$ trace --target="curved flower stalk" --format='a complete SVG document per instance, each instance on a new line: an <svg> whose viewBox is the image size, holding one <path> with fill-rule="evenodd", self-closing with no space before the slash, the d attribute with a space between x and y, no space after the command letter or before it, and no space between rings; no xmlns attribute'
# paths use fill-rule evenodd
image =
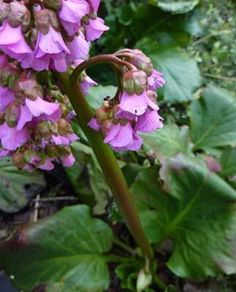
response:
<svg viewBox="0 0 236 292"><path fill-rule="evenodd" d="M115 150L119 151L126 150L136 150L140 148L142 143L141 139L138 135L139 132L149 132L162 127L162 119L158 113L158 107L156 103L156 93L152 90L163 86L165 82L161 74L153 69L150 59L145 56L142 52L129 50L127 55L125 50L114 55L104 55L93 57L77 66L71 75L58 75L76 113L80 125L89 140L108 183L116 199L128 226L137 243L141 248L146 258L148 263L153 260L153 254L152 249L140 221L133 197L130 193L126 182L117 162L111 147ZM120 82L117 93L114 98L105 98L102 107L96 111L95 116L86 99L78 82L79 78L89 66L98 64L100 63L106 63L113 66L118 73Z"/></svg>

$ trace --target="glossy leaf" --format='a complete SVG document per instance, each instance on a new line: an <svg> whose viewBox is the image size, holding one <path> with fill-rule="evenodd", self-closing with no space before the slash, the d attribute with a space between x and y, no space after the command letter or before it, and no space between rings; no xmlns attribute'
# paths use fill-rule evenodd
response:
<svg viewBox="0 0 236 292"><path fill-rule="evenodd" d="M178 1L172 0L168 1L168 0L163 1L155 0L149 0L149 3L157 6L164 11L170 12L174 14L181 14L186 13L194 9L195 7L199 2L199 0L194 0Z"/></svg>
<svg viewBox="0 0 236 292"><path fill-rule="evenodd" d="M8 159L1 159L0 162L0 210L9 213L13 213L19 211L27 205L30 198L30 194L29 192L32 187L40 188L44 187L45 183L43 175L38 172L31 173L20 171L15 167L12 164L11 160L7 158Z"/></svg>
<svg viewBox="0 0 236 292"><path fill-rule="evenodd" d="M225 146L229 145L234 146L236 145L236 103L231 94L226 91L219 89L215 87L209 87L203 92L203 97L198 100L192 102L189 113L191 120L191 131L190 131L195 150L208 148L209 147L214 147Z"/></svg>
<svg viewBox="0 0 236 292"><path fill-rule="evenodd" d="M221 175L225 177L230 176L235 176L236 174L236 148L232 148L228 147L230 148L226 148L222 154L220 161L222 169L221 171Z"/></svg>
<svg viewBox="0 0 236 292"><path fill-rule="evenodd" d="M185 153L190 152L190 143L188 133L188 127L184 127L180 128L175 124L166 124L163 128L159 130L149 134L142 135L144 142L144 146L149 154L152 155L154 154L161 162L166 158L173 156L179 153Z"/></svg>
<svg viewBox="0 0 236 292"><path fill-rule="evenodd" d="M62 291L103 291L109 287L109 275L104 254L110 250L112 243L112 233L108 226L100 220L91 218L89 207L80 205L66 208L47 220L42 221L24 230L16 241L10 242L1 247L1 262L9 275L14 275L14 284L22 290L29 291L38 286L43 284L63 287Z"/></svg>
<svg viewBox="0 0 236 292"><path fill-rule="evenodd" d="M199 69L196 62L192 59L178 47L170 47L160 46L154 41L148 38L146 38L140 42L136 45L145 52L151 58L156 69L163 73L166 83L163 89L163 94L166 101L173 102L182 102L194 99L193 98L193 94L196 90L201 84L201 77Z"/></svg>
<svg viewBox="0 0 236 292"><path fill-rule="evenodd" d="M236 235L236 222L235 211L236 191L229 186L226 182L214 173L209 171L203 163L198 159L189 158L179 154L177 157L166 161L162 169L161 174L165 187L166 192L163 191L158 180L158 173L150 169L142 172L132 188L133 193L137 195L141 217L146 230L152 242L162 243L166 239L172 238L174 248L167 265L178 276L183 277L199 279L209 276L214 276L221 271L231 274L236 272L236 259L234 255L233 241Z"/></svg>

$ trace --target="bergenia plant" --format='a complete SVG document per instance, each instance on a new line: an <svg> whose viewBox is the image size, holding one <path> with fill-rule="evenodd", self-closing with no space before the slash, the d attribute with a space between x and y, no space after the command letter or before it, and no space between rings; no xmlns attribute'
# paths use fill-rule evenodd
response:
<svg viewBox="0 0 236 292"><path fill-rule="evenodd" d="M37 169L49 171L53 169L57 161L67 167L73 166L75 158L71 150L72 143L80 139L72 129L72 121L78 122L91 145L128 226L146 261L146 271L150 271L153 254L151 247L140 221L136 208L126 182L117 162L113 151L138 151L142 146L142 139L139 133L150 133L163 127L163 120L159 113L156 90L166 84L163 75L154 68L149 58L140 50L123 49L112 54L89 57L90 43L101 37L103 33L109 29L97 14L100 0L26 0L18 1L0 0L0 153L0 157L10 157L14 165L19 169L31 172ZM91 86L96 86L96 82L86 75L85 71L89 66L104 63L112 67L118 78L118 88L115 96L105 97L101 102L101 106L94 112L89 105L89 101L86 97Z"/></svg>

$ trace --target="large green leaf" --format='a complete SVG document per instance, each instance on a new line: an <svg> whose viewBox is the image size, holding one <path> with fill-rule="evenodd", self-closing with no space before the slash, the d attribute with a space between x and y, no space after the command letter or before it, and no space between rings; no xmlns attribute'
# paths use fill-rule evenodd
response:
<svg viewBox="0 0 236 292"><path fill-rule="evenodd" d="M220 157L221 168L222 166L221 175L224 176L235 176L236 174L236 148L232 148L228 147L230 148L226 148L222 154L221 159Z"/></svg>
<svg viewBox="0 0 236 292"><path fill-rule="evenodd" d="M204 91L203 97L198 100L192 102L189 113L191 120L191 135L195 150L207 148L211 148L219 146L224 146L228 145L235 146L236 144L236 103L233 99L232 95L226 91L211 86Z"/></svg>
<svg viewBox="0 0 236 292"><path fill-rule="evenodd" d="M186 13L194 9L195 7L199 2L199 0L188 0L184 1L168 0L160 1L162 0L149 0L149 3L155 5L164 11L170 12L175 14L179 14Z"/></svg>
<svg viewBox="0 0 236 292"><path fill-rule="evenodd" d="M188 133L188 127L184 127L180 128L175 124L166 124L163 128L155 132L148 134L142 135L144 142L144 146L147 151L150 155L154 155L161 161L166 158L173 156L179 153L186 153L190 151L190 143Z"/></svg>
<svg viewBox="0 0 236 292"><path fill-rule="evenodd" d="M163 73L166 83L163 89L164 99L170 102L181 102L191 100L193 99L193 94L197 88L201 85L201 77L199 69L195 60L191 59L187 54L182 51L177 47L171 47L159 46L156 42L149 38L144 39L136 45L145 52L152 60L155 68Z"/></svg>
<svg viewBox="0 0 236 292"><path fill-rule="evenodd" d="M5 212L10 213L16 212L23 208L27 205L29 199L29 195L27 189L34 185L35 185L41 188L46 184L44 180L43 175L37 172L31 173L20 171L12 165L11 159L6 158L0 160L0 210Z"/></svg>
<svg viewBox="0 0 236 292"><path fill-rule="evenodd" d="M235 213L236 191L231 188L226 182L214 173L209 171L198 159L189 158L183 155L179 155L176 157L166 161L161 171L161 175L165 185L166 193L162 190L155 171L149 169L142 172L131 190L137 195L138 204L142 220L146 230L152 242L156 242L161 243L170 237L173 241L173 251L168 262L168 266L173 272L179 276L199 279L209 276L213 276L222 271L228 274L236 273L236 261L233 244L236 236L236 218Z"/></svg>
<svg viewBox="0 0 236 292"><path fill-rule="evenodd" d="M22 232L17 241L10 242L1 247L1 255L4 268L9 275L14 275L14 284L19 288L26 291L32 291L33 288L43 284L60 285L62 291L103 291L109 287L109 274L104 253L108 252L112 245L112 233L108 226L100 220L91 217L89 208L85 205L79 206L69 207L64 209L49 219L41 222L30 227Z"/></svg>

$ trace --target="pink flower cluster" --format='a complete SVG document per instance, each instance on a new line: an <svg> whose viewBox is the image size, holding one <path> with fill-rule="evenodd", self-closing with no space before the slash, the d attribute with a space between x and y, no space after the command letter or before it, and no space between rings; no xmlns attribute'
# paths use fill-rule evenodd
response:
<svg viewBox="0 0 236 292"><path fill-rule="evenodd" d="M116 151L125 151L127 150L136 151L140 149L142 145L142 139L139 135L139 133L148 133L163 127L163 119L159 116L158 111L159 109L156 103L156 90L165 84L162 74L154 69L150 60L140 50L125 50L117 53L117 56L130 63L132 66L127 66L131 68L129 71L124 71L122 83L122 90L112 99L105 99L101 108L97 110L96 115L89 123L90 127L97 131L102 131L105 137L103 142L108 144Z"/></svg>
<svg viewBox="0 0 236 292"><path fill-rule="evenodd" d="M108 28L102 19L97 16L100 0L24 0L20 1L0 0L0 157L11 156L14 164L19 168L31 171L37 168L47 170L53 169L55 161L60 162L67 167L71 166L75 161L70 146L78 138L74 133L70 124L74 114L68 99L60 93L54 96L55 90L50 90L40 85L36 78L36 71L52 70L63 72L76 65L88 58L90 42L99 38ZM81 90L87 95L89 87L97 84L84 73L80 77Z"/></svg>
<svg viewBox="0 0 236 292"><path fill-rule="evenodd" d="M5 56L0 56L0 157L10 156L17 167L31 171L37 168L45 170L50 170L54 168L54 161L60 162L67 167L71 166L74 162L74 157L70 149L70 144L78 139L72 129L70 124L73 113L70 108L70 104L66 97L62 96L58 99L50 95L50 90L42 87L37 81L33 71L23 71L13 63L10 63Z"/></svg>
<svg viewBox="0 0 236 292"><path fill-rule="evenodd" d="M79 59L85 59L88 57L90 42L99 38L108 28L102 19L96 16L100 1L98 0L42 0L34 1L30 0L16 1L0 0L0 50L10 57L16 60L21 64L22 68L31 68L36 71L49 70L55 70L61 72L66 71L71 64Z"/></svg>

